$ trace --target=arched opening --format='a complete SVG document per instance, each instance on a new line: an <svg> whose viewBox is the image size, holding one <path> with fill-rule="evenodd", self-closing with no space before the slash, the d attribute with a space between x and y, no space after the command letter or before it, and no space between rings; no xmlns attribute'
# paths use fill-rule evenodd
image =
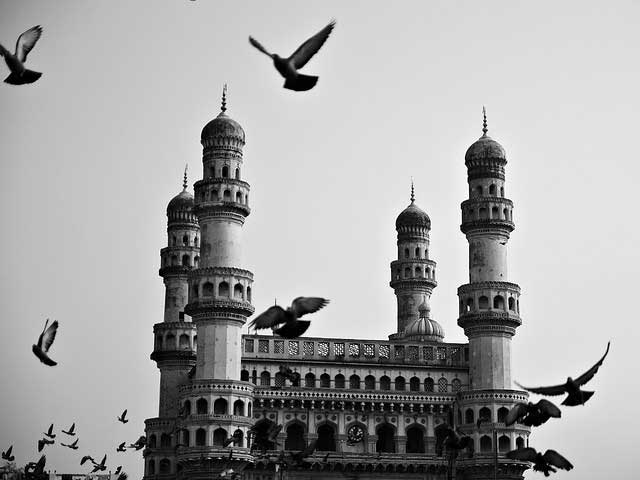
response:
<svg viewBox="0 0 640 480"><path fill-rule="evenodd" d="M198 245L198 241L199 241L197 236L195 236L194 239L194 246L196 247L200 246Z"/></svg>
<svg viewBox="0 0 640 480"><path fill-rule="evenodd" d="M248 409L247 416L250 417L251 417L252 413L252 402L248 402Z"/></svg>
<svg viewBox="0 0 640 480"><path fill-rule="evenodd" d="M508 308L510 311L514 311L515 309L515 301L513 297L509 297L508 302Z"/></svg>
<svg viewBox="0 0 640 480"><path fill-rule="evenodd" d="M237 203L242 203L242 193L240 192L236 192L236 194L235 199Z"/></svg>
<svg viewBox="0 0 640 480"><path fill-rule="evenodd" d="M247 295L247 301L250 302L251 302L251 297L252 299L251 293L252 295L251 288L252 287L247 287L246 291Z"/></svg>
<svg viewBox="0 0 640 480"><path fill-rule="evenodd" d="M233 444L234 446L243 447L244 441L244 434L242 430L238 429L237 428L234 432L233 437L234 439Z"/></svg>
<svg viewBox="0 0 640 480"><path fill-rule="evenodd" d="M170 448L171 446L171 437L170 435L166 433L162 433L160 439L160 447L163 448Z"/></svg>
<svg viewBox="0 0 640 480"><path fill-rule="evenodd" d="M497 421L501 423L505 423L509 410L505 407L500 407L497 412Z"/></svg>
<svg viewBox="0 0 640 480"><path fill-rule="evenodd" d="M504 217L505 220L509 220L508 209L504 208L506 209L503 209L503 213Z"/></svg>
<svg viewBox="0 0 640 480"><path fill-rule="evenodd" d="M187 429L183 429L182 432L182 437L181 441L182 445L187 447L190 446L190 431Z"/></svg>
<svg viewBox="0 0 640 480"><path fill-rule="evenodd" d="M244 295L244 290L243 286L239 283L237 283L234 287L234 299L238 300L242 300Z"/></svg>
<svg viewBox="0 0 640 480"><path fill-rule="evenodd" d="M331 378L328 374L325 373L320 376L320 387L323 388L330 388Z"/></svg>
<svg viewBox="0 0 640 480"><path fill-rule="evenodd" d="M177 266L178 264L178 256L176 255L172 255L171 258L171 266Z"/></svg>
<svg viewBox="0 0 640 480"><path fill-rule="evenodd" d="M244 402L241 400L237 400L234 402L233 409L234 415L239 416L244 416Z"/></svg>
<svg viewBox="0 0 640 480"><path fill-rule="evenodd" d="M383 423L376 429L376 433L378 438L376 444L376 452L381 453L395 453L395 443L394 439L395 431L391 425L387 423Z"/></svg>
<svg viewBox="0 0 640 480"><path fill-rule="evenodd" d="M229 169L228 165L224 165L222 169L222 177L224 178L228 178L229 176Z"/></svg>
<svg viewBox="0 0 640 480"><path fill-rule="evenodd" d="M494 219L499 219L499 209L497 206L493 206L491 210L491 218Z"/></svg>
<svg viewBox="0 0 640 480"><path fill-rule="evenodd" d="M197 414L208 414L208 403L206 399L202 398L201 398L197 400L196 404L196 408Z"/></svg>
<svg viewBox="0 0 640 480"><path fill-rule="evenodd" d="M214 430L213 435L213 445L216 446L224 446L224 443L227 438L227 431L222 428L218 428Z"/></svg>
<svg viewBox="0 0 640 480"><path fill-rule="evenodd" d="M520 437L517 437L516 440L516 448L518 449L525 448L525 442L524 438Z"/></svg>
<svg viewBox="0 0 640 480"><path fill-rule="evenodd" d="M496 309L504 309L505 304L504 299L502 296L498 295L494 297L493 302L493 308Z"/></svg>
<svg viewBox="0 0 640 480"><path fill-rule="evenodd" d="M483 453L490 453L492 450L492 441L490 437L486 435L485 435L480 438L480 452Z"/></svg>
<svg viewBox="0 0 640 480"><path fill-rule="evenodd" d="M211 282L207 282L203 284L202 293L203 291L203 297L212 297L213 295L214 288L212 283Z"/></svg>
<svg viewBox="0 0 640 480"><path fill-rule="evenodd" d="M270 386L271 376L270 378L270 373L266 371L263 371L260 376L260 385L263 386Z"/></svg>
<svg viewBox="0 0 640 480"><path fill-rule="evenodd" d="M468 313L472 311L474 308L474 300L471 296L470 298L467 298L466 303L465 311Z"/></svg>
<svg viewBox="0 0 640 480"><path fill-rule="evenodd" d="M399 376L395 378L395 390L400 391L404 391L406 388L406 383L404 377L400 376Z"/></svg>
<svg viewBox="0 0 640 480"><path fill-rule="evenodd" d="M487 309L489 308L489 304L488 297L484 296L482 296L478 298L479 304L479 309Z"/></svg>
<svg viewBox="0 0 640 480"><path fill-rule="evenodd" d="M305 387L310 388L315 388L315 375L312 373L307 373L305 376Z"/></svg>
<svg viewBox="0 0 640 480"><path fill-rule="evenodd" d="M166 350L175 350L176 348L176 338L174 334L172 333L168 333L165 339Z"/></svg>
<svg viewBox="0 0 640 480"><path fill-rule="evenodd" d="M500 196L503 197L504 197L504 188L502 185L500 188Z"/></svg>
<svg viewBox="0 0 640 480"><path fill-rule="evenodd" d="M461 389L461 382L460 380L456 378L457 379L453 379L451 383L452 391L452 392L456 393L460 391Z"/></svg>
<svg viewBox="0 0 640 480"><path fill-rule="evenodd" d="M183 350L187 350L190 349L190 340L188 335L186 334L181 334L179 338L179 349Z"/></svg>
<svg viewBox="0 0 640 480"><path fill-rule="evenodd" d="M196 431L195 438L195 442L196 446L205 446L206 444L206 433L205 429L201 428L200 428Z"/></svg>
<svg viewBox="0 0 640 480"><path fill-rule="evenodd" d="M280 372L277 372L275 375L275 379L274 386L279 387L284 387L285 385L285 379L284 375Z"/></svg>
<svg viewBox="0 0 640 480"><path fill-rule="evenodd" d="M198 298L199 293L198 290L198 285L196 284L195 283L192 287L192 297L194 298Z"/></svg>
<svg viewBox="0 0 640 480"><path fill-rule="evenodd" d="M217 201L218 199L218 191L216 190L212 190L210 193L210 200L213 201Z"/></svg>
<svg viewBox="0 0 640 480"><path fill-rule="evenodd" d="M360 378L359 376L354 374L355 375L350 376L349 383L349 388L352 389L360 389Z"/></svg>
<svg viewBox="0 0 640 480"><path fill-rule="evenodd" d="M237 168L235 170L235 179L240 180L240 170L241 169Z"/></svg>
<svg viewBox="0 0 640 480"><path fill-rule="evenodd" d="M495 184L491 184L489 187L489 195L495 196L496 192L496 186Z"/></svg>
<svg viewBox="0 0 640 480"><path fill-rule="evenodd" d="M223 281L219 284L218 289L218 296L221 297L229 297L230 292L230 288L228 283Z"/></svg>
<svg viewBox="0 0 640 480"><path fill-rule="evenodd" d="M419 391L420 389L420 382L419 378L414 376L410 380L410 391Z"/></svg>
<svg viewBox="0 0 640 480"><path fill-rule="evenodd" d="M503 435L498 438L498 448L499 452L506 452L510 451L511 447L510 437Z"/></svg>
<svg viewBox="0 0 640 480"><path fill-rule="evenodd" d="M479 411L479 420L482 420L483 422L492 423L492 413L490 409L486 407L482 407Z"/></svg>
<svg viewBox="0 0 640 480"><path fill-rule="evenodd" d="M365 390L375 390L375 386L376 380L375 382L375 377L371 375L369 375L365 377Z"/></svg>
<svg viewBox="0 0 640 480"><path fill-rule="evenodd" d="M152 458L148 463L148 475L155 475L155 462Z"/></svg>
<svg viewBox="0 0 640 480"><path fill-rule="evenodd" d="M473 424L474 422L474 413L473 409L470 408L465 411L465 423L468 424Z"/></svg>
<svg viewBox="0 0 640 480"><path fill-rule="evenodd" d="M417 247L415 249L415 258L420 258L420 249L421 248Z"/></svg>
<svg viewBox="0 0 640 480"><path fill-rule="evenodd" d="M231 199L231 191L229 190L225 190L223 193L223 201L230 201Z"/></svg>
<svg viewBox="0 0 640 480"><path fill-rule="evenodd" d="M425 453L425 449L424 434L423 429L416 425L409 427L406 431L407 440L406 449L406 453Z"/></svg>
<svg viewBox="0 0 640 480"><path fill-rule="evenodd" d="M483 194L483 187L480 185L478 185L475 190L477 195L480 196L484 195Z"/></svg>
<svg viewBox="0 0 640 480"><path fill-rule="evenodd" d="M184 247L189 245L189 239L188 235L184 234L182 239Z"/></svg>
<svg viewBox="0 0 640 480"><path fill-rule="evenodd" d="M341 389L345 388L345 377L341 374L339 374L335 376L334 383L334 387L337 388L341 388Z"/></svg>
<svg viewBox="0 0 640 480"><path fill-rule="evenodd" d="M479 220L488 219L488 209L484 207L480 207L479 210Z"/></svg>
<svg viewBox="0 0 640 480"><path fill-rule="evenodd" d="M169 459L164 458L160 460L159 465L159 473L162 474L166 474L170 473L171 464Z"/></svg>
<svg viewBox="0 0 640 480"><path fill-rule="evenodd" d="M410 267L405 267L404 272L404 278L410 278L411 276L411 271Z"/></svg>
<svg viewBox="0 0 640 480"><path fill-rule="evenodd" d="M305 439L305 429L300 423L294 423L286 428L285 450L303 450L306 448Z"/></svg>
<svg viewBox="0 0 640 480"><path fill-rule="evenodd" d="M191 415L191 404L190 400L186 400L183 405L184 413L186 415Z"/></svg>
<svg viewBox="0 0 640 480"><path fill-rule="evenodd" d="M423 275L423 273L421 267L417 267L419 266L415 267L415 277L422 277Z"/></svg>
<svg viewBox="0 0 640 480"><path fill-rule="evenodd" d="M380 380L380 390L390 390L390 383L391 381L389 377L385 375L386 376L381 377Z"/></svg>
<svg viewBox="0 0 640 480"><path fill-rule="evenodd" d="M156 448L157 443L157 439L155 434L151 434L149 438L148 443L149 448Z"/></svg>
<svg viewBox="0 0 640 480"><path fill-rule="evenodd" d="M240 376L241 381L246 381L248 382L250 377L249 372L248 370L243 370L245 369L241 370L241 378Z"/></svg>
<svg viewBox="0 0 640 480"><path fill-rule="evenodd" d="M336 451L335 434L334 428L329 424L324 424L319 426L317 430L318 437L316 447L317 451Z"/></svg>
<svg viewBox="0 0 640 480"><path fill-rule="evenodd" d="M428 392L434 392L434 381L431 377L427 377L429 378L426 378L424 383L425 385L425 391Z"/></svg>
<svg viewBox="0 0 640 480"><path fill-rule="evenodd" d="M410 255L409 250L410 249L406 248L404 250L404 255L405 259L408 259Z"/></svg>
<svg viewBox="0 0 640 480"><path fill-rule="evenodd" d="M442 377L438 380L438 392L441 393L446 393L448 389L448 384L446 378Z"/></svg>
<svg viewBox="0 0 640 480"><path fill-rule="evenodd" d="M172 244L173 246L177 246L177 238L174 234L172 237Z"/></svg>

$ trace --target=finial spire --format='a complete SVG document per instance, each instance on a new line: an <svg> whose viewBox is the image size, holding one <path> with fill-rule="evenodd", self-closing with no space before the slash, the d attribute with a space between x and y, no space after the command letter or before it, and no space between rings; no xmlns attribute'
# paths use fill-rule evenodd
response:
<svg viewBox="0 0 640 480"><path fill-rule="evenodd" d="M487 126L487 122L486 111L485 107L483 105L483 127L482 132L483 130L483 136L486 136L488 130Z"/></svg>
<svg viewBox="0 0 640 480"><path fill-rule="evenodd" d="M222 102L221 111L222 113L226 112L226 99L227 89L227 85L225 82L223 89L222 98Z"/></svg>
<svg viewBox="0 0 640 480"><path fill-rule="evenodd" d="M413 177L411 177L411 195L410 197L411 203L414 203L415 200L414 187Z"/></svg>
<svg viewBox="0 0 640 480"><path fill-rule="evenodd" d="M189 163L185 164L185 167L183 179L183 189L186 190L187 188L187 176L188 164Z"/></svg>

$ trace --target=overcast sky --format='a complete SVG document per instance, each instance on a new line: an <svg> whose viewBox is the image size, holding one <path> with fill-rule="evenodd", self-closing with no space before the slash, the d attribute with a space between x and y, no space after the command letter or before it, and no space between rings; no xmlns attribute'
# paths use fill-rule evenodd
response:
<svg viewBox="0 0 640 480"><path fill-rule="evenodd" d="M133 479L142 477L141 453L115 454L115 446L143 434L143 419L158 415L159 371L149 357L153 344L152 325L163 320L164 285L158 274L160 249L166 245L166 204L180 190L185 162L190 164L189 185L202 176L200 129L218 113L222 83L229 82L228 112L246 131L244 178L251 184L251 213L245 225L245 267L255 273L253 301L257 311L302 294L330 297L331 304L316 315L307 335L383 339L396 330L396 305L388 265L396 256L395 218L409 203L410 176L415 177L416 203L432 217L430 257L437 262L438 285L432 297L432 315L444 327L447 342L467 341L457 323L457 287L468 281L467 241L460 231L460 202L467 198L465 151L481 134L482 106L487 106L490 135L504 146L508 156L506 196L513 200L516 227L509 244L509 280L520 285L523 323L513 341L513 377L524 384L554 384L582 373L602 355L608 340L613 341L608 359L588 387L597 391L587 405L564 409L562 419L535 430L529 443L538 449L554 448L573 462L576 468L557 477L571 479L632 478L637 454L632 436L640 426L637 413L639 321L633 307L638 291L640 228L637 218L638 132L640 105L640 3L631 1L299 2L171 0L45 1L0 1L0 43L12 50L19 33L39 23L45 29L27 64L44 75L36 84L17 87L0 83L0 249L5 261L0 273L2 336L0 383L0 449L13 445L18 464L37 458L36 442L52 421L57 429L77 423L79 451L48 447L48 467L61 472L86 472L78 463L82 454L107 455L110 468L122 464ZM274 52L286 55L335 17L336 30L303 72L320 75L318 86L306 93L288 91L269 60L247 44L250 33ZM48 369L30 351L48 317L59 320L61 326L50 354L60 365ZM115 417L126 407L132 421L122 426ZM529 471L526 479L543 478Z"/></svg>

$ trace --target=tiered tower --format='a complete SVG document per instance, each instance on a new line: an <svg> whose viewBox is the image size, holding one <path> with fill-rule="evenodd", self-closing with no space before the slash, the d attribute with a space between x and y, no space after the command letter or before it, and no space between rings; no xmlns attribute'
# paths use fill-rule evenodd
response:
<svg viewBox="0 0 640 480"><path fill-rule="evenodd" d="M462 202L462 232L466 235L469 245L469 283L458 287L460 317L458 321L469 340L470 362L469 368L470 390L459 394L458 423L463 425L465 431L474 437L480 460L483 454L492 459L485 465L478 461L470 472L471 478L493 478L494 470L502 472L494 478L511 478L523 470L522 465L497 465L498 452L505 452L515 448L517 435L522 438L528 435L529 429L521 425L506 427L504 421L509 408L517 401L527 400L526 393L512 390L511 367L511 340L521 322L519 307L520 287L516 284L508 282L507 261L507 243L515 226L513 220L513 203L504 194L506 155L503 147L487 135L486 115L483 108L483 136L469 147L464 158L468 171L469 199ZM478 428L476 423L479 418L483 420Z"/></svg>
<svg viewBox="0 0 640 480"><path fill-rule="evenodd" d="M430 308L429 303L432 292L437 285L435 272L436 262L429 259L429 235L431 224L429 216L415 204L413 181L411 187L410 205L400 213L396 220L398 259L391 262L391 278L390 285L394 290L397 300L397 333L389 336L390 340L429 340L442 341L444 335L441 326L436 322L430 319Z"/></svg>

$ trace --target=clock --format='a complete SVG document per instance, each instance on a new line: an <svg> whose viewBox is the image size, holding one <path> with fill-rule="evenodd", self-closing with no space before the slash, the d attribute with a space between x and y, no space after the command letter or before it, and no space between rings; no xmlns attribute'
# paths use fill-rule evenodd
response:
<svg viewBox="0 0 640 480"><path fill-rule="evenodd" d="M354 425L349 428L347 432L348 438L348 442L351 444L359 443L364 439L365 433L362 427L358 425Z"/></svg>

